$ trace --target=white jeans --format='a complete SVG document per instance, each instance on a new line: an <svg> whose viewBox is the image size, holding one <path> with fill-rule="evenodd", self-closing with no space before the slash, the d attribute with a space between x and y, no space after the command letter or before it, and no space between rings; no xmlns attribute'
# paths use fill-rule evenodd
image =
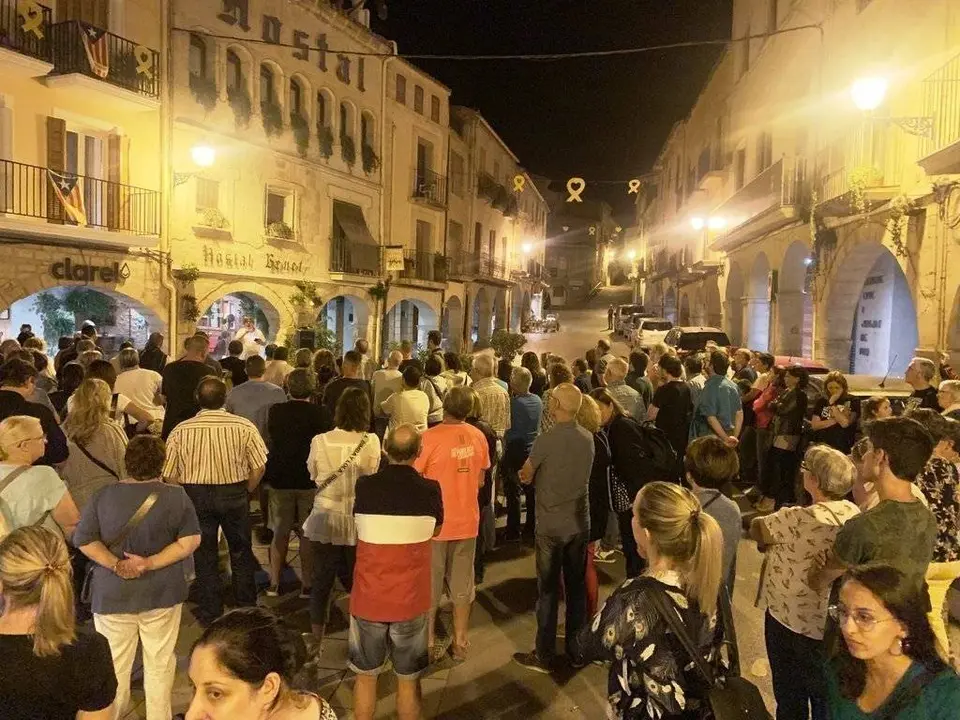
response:
<svg viewBox="0 0 960 720"><path fill-rule="evenodd" d="M106 637L111 649L118 685L116 697L113 706L113 716L116 720L126 713L130 697L131 673L139 639L143 647L144 681L147 720L170 720L172 714L171 695L176 673L176 655L175 650L181 621L182 603L172 607L132 614L94 614L95 629Z"/></svg>

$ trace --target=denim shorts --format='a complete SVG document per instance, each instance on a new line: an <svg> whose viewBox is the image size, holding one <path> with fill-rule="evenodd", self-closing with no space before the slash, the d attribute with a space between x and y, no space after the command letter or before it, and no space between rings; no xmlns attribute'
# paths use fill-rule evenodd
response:
<svg viewBox="0 0 960 720"><path fill-rule="evenodd" d="M357 675L377 676L386 670L388 657L392 662L395 674L401 679L414 680L429 666L427 643L427 613L409 620L398 622L378 622L350 616L348 665Z"/></svg>

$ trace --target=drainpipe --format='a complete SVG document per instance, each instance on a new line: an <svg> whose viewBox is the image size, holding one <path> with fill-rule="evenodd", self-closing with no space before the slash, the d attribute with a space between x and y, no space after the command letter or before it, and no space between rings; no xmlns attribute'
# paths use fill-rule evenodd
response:
<svg viewBox="0 0 960 720"><path fill-rule="evenodd" d="M380 134L380 153L381 199L379 211L380 231L381 261L384 262L383 249L385 243L387 216L386 205L390 201L390 211L389 215L392 222L392 198L387 190L388 184L388 178L387 167L393 174L394 168L392 153L395 146L395 125L390 122L389 164L387 160L387 130L388 68L391 61L395 59L398 54L398 46L396 41L388 41L391 47L393 55L384 58L382 65L381 100L381 111L380 115L383 125L383 129ZM385 336L387 309L387 298L383 297L382 312L380 306L381 300L375 301L375 316L377 323L374 329L374 340L373 347L380 348L382 356L385 351ZM389 279L384 271L382 278L385 282ZM391 192L393 187L392 176L389 185Z"/></svg>
<svg viewBox="0 0 960 720"><path fill-rule="evenodd" d="M160 54L161 62L161 83L160 136L161 164L161 189L160 277L161 286L169 293L170 300L168 304L168 353L172 355L179 346L178 329L178 300L177 289L171 277L170 254L171 244L170 240L172 193L173 180L172 173L172 155L173 115L171 106L172 86L170 75L172 64L172 40L171 35L174 24L174 12L173 3L169 0L161 0L161 40L163 47Z"/></svg>

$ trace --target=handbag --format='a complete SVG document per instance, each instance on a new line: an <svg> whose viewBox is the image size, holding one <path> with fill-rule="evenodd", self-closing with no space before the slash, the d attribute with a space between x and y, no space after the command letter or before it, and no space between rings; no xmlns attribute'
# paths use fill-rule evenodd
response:
<svg viewBox="0 0 960 720"><path fill-rule="evenodd" d="M84 445L76 441L75 444L88 459L100 468L115 478L119 481L121 479L116 471L115 471L91 454Z"/></svg>
<svg viewBox="0 0 960 720"><path fill-rule="evenodd" d="M726 674L716 674L697 649L681 618L663 590L658 588L651 596L658 611L690 657L698 671L706 681L709 688L701 714L702 720L772 720L772 716L768 710L757 687L741 676L736 639L728 597L725 588L720 589L720 606L722 629L724 634L723 645L727 647L730 660Z"/></svg>
<svg viewBox="0 0 960 720"><path fill-rule="evenodd" d="M113 540L104 544L109 550L115 554L119 553L119 548L130 534L142 521L156 502L159 496L159 492L155 491L149 494ZM88 606L92 600L93 572L98 563L92 562L87 566L80 594L80 602Z"/></svg>

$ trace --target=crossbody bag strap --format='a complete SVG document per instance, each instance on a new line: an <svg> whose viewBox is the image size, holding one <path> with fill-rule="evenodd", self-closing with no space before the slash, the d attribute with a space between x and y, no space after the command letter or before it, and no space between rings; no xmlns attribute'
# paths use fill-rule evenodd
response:
<svg viewBox="0 0 960 720"><path fill-rule="evenodd" d="M343 462L339 468L328 476L318 487L317 493L319 494L337 479L355 459L365 445L370 434L365 432L359 443L348 458Z"/></svg>
<svg viewBox="0 0 960 720"><path fill-rule="evenodd" d="M673 605L669 600L665 591L659 587L653 587L650 595L659 613L685 650L700 673L706 680L711 688L716 686L716 681L714 673L695 646L682 620Z"/></svg>
<svg viewBox="0 0 960 720"><path fill-rule="evenodd" d="M113 552L120 547L129 535L142 521L157 501L160 492L155 491L150 493L114 539L104 545Z"/></svg>
<svg viewBox="0 0 960 720"><path fill-rule="evenodd" d="M15 468L5 477L0 482L0 494L21 475L28 470L30 466L23 465Z"/></svg>
<svg viewBox="0 0 960 720"><path fill-rule="evenodd" d="M88 459L103 470L117 479L120 480L118 473L91 454L83 444L75 441L75 444Z"/></svg>

